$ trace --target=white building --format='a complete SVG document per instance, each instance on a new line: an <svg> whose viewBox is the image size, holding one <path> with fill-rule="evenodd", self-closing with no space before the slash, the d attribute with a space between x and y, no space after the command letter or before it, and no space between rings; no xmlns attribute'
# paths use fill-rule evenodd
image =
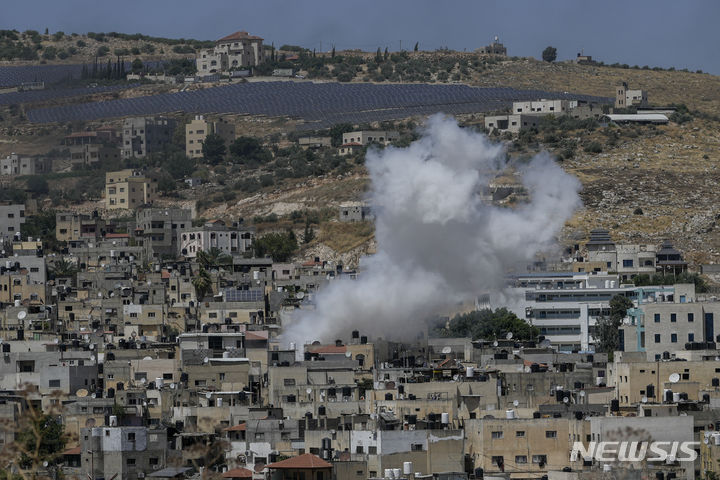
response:
<svg viewBox="0 0 720 480"><path fill-rule="evenodd" d="M0 243L3 239L7 240L11 240L15 234L20 232L22 223L25 223L25 206L22 204L0 204Z"/></svg>
<svg viewBox="0 0 720 480"><path fill-rule="evenodd" d="M232 255L246 253L250 248L254 238L254 231L248 227L242 228L235 224L229 227L223 222L218 220L207 223L201 227L191 228L178 233L178 246L179 254L189 258L195 258L200 251L207 251L213 248L218 248L223 252Z"/></svg>
<svg viewBox="0 0 720 480"><path fill-rule="evenodd" d="M197 55L196 62L198 74L216 73L258 65L264 61L263 40L261 37L250 35L245 31L239 31L219 39L216 43L215 47L201 50Z"/></svg>

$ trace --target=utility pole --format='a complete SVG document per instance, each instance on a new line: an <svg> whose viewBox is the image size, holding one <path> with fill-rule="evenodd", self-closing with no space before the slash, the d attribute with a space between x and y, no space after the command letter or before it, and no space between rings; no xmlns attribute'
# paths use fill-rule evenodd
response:
<svg viewBox="0 0 720 480"><path fill-rule="evenodd" d="M399 51L402 52L402 40L399 40Z"/></svg>

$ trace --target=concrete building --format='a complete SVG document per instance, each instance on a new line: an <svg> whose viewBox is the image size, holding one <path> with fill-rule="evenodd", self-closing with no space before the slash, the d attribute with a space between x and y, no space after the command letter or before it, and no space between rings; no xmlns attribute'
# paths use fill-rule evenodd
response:
<svg viewBox="0 0 720 480"><path fill-rule="evenodd" d="M632 107L645 107L649 105L647 91L641 90L629 90L627 82L623 82L616 87L615 108L622 109Z"/></svg>
<svg viewBox="0 0 720 480"><path fill-rule="evenodd" d="M4 204L0 203L0 244L4 241L11 241L15 235L21 231L21 226L25 221L25 205L21 204Z"/></svg>
<svg viewBox="0 0 720 480"><path fill-rule="evenodd" d="M307 136L309 137L300 137L298 140L298 144L301 148L306 149L315 149L325 147L331 147L332 145L331 137Z"/></svg>
<svg viewBox="0 0 720 480"><path fill-rule="evenodd" d="M69 212L56 213L56 240L63 242L78 240L84 238L94 240L103 237L106 227L106 221L98 216L96 211L91 215L87 215Z"/></svg>
<svg viewBox="0 0 720 480"><path fill-rule="evenodd" d="M521 129L537 128L542 117L542 114L512 114L508 115L502 115L486 116L484 120L486 129L491 132L495 130L502 131L500 132L508 131L512 133L518 133Z"/></svg>
<svg viewBox="0 0 720 480"><path fill-rule="evenodd" d="M166 429L162 428L152 429L142 426L117 426L117 417L111 417L111 425L102 427L86 428L81 429L80 437L83 477L94 478L110 478L116 475L121 479L136 480L144 477L148 474L166 467L169 454L169 448Z"/></svg>
<svg viewBox="0 0 720 480"><path fill-rule="evenodd" d="M177 208L145 208L137 211L135 238L143 247L147 258L167 256L176 257L178 250L178 234L192 227L192 210Z"/></svg>
<svg viewBox="0 0 720 480"><path fill-rule="evenodd" d="M587 252L587 257L580 262L575 262L574 269L581 271L614 272L618 274L623 282L630 281L637 275L655 273L657 248L653 245L643 244L617 244L613 242L607 229L595 229L590 232L590 239L585 245Z"/></svg>
<svg viewBox="0 0 720 480"><path fill-rule="evenodd" d="M342 140L342 144L353 144L357 143L363 146L365 146L371 143L378 143L384 145L388 145L399 138L398 132L394 131L354 131L352 132L343 133Z"/></svg>
<svg viewBox="0 0 720 480"><path fill-rule="evenodd" d="M339 220L342 222L349 222L370 221L374 220L374 216L370 207L370 206L362 202L350 202L339 205Z"/></svg>
<svg viewBox="0 0 720 480"><path fill-rule="evenodd" d="M185 126L186 138L186 155L190 158L203 158L202 145L207 135L212 134L220 136L228 147L235 138L235 125L222 117L214 121L206 120L202 115L198 115Z"/></svg>
<svg viewBox="0 0 720 480"><path fill-rule="evenodd" d="M569 113L573 109L578 106L578 100L550 99L541 99L534 101L529 101L513 102L512 113L515 114L546 114L553 114L557 115Z"/></svg>
<svg viewBox="0 0 720 480"><path fill-rule="evenodd" d="M211 249L216 248L227 254L234 255L244 254L250 250L254 237L254 229L250 228L242 228L239 224L235 223L231 226L227 226L223 221L217 220L205 223L202 227L197 227L189 228L181 233L178 233L179 239L177 243L178 247L178 254L190 258L195 258L200 251L207 251Z"/></svg>
<svg viewBox="0 0 720 480"><path fill-rule="evenodd" d="M225 72L256 66L264 62L263 39L257 36L250 35L245 31L239 31L218 40L213 48L199 50L196 59L197 70L200 75L211 73Z"/></svg>
<svg viewBox="0 0 720 480"><path fill-rule="evenodd" d="M121 155L123 159L136 158L143 158L148 154L161 151L172 142L172 139L176 126L175 120L163 117L136 117L123 120L122 135Z"/></svg>
<svg viewBox="0 0 720 480"><path fill-rule="evenodd" d="M0 159L0 175L12 176L29 175L38 175L52 172L52 160L48 158L40 157L21 156L13 152L12 154L3 159Z"/></svg>
<svg viewBox="0 0 720 480"><path fill-rule="evenodd" d="M105 208L109 210L116 209L135 209L141 206L152 203L157 192L157 181L146 177L140 171L129 169L106 173L105 200Z"/></svg>
<svg viewBox="0 0 720 480"><path fill-rule="evenodd" d="M487 55L492 55L507 56L507 48L499 41L499 37L495 36L493 40L489 45L480 48L476 51L480 54Z"/></svg>
<svg viewBox="0 0 720 480"><path fill-rule="evenodd" d="M102 130L82 132L75 132L65 137L64 142L70 153L71 164L76 165L90 165L98 163L118 162L121 158L114 131L106 129Z"/></svg>

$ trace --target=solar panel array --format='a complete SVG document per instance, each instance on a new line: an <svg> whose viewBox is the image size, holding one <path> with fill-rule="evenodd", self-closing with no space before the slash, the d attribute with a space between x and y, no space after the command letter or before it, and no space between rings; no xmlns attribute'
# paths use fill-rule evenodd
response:
<svg viewBox="0 0 720 480"><path fill-rule="evenodd" d="M20 66L6 66L0 67L0 87L12 87L20 85L27 82L44 82L48 85L54 84L71 79L80 80L84 64L65 64L63 65L42 65ZM145 65L151 68L157 67L161 62L145 62ZM99 66L104 69L108 60L99 59ZM125 61L125 68L129 71L131 67L131 61ZM87 64L88 68L92 70L92 64ZM114 57L110 59L114 63Z"/></svg>
<svg viewBox="0 0 720 480"><path fill-rule="evenodd" d="M101 119L111 117L154 115L178 111L193 113L230 113L293 117L305 120L304 128L322 128L341 122L357 123L396 119L441 112L457 114L492 111L509 107L512 101L557 98L608 102L608 98L533 90L517 90L509 88L479 88L462 85L402 84L353 84L298 82L251 82L197 90L142 97L30 110L27 117L33 122L42 123Z"/></svg>
<svg viewBox="0 0 720 480"><path fill-rule="evenodd" d="M11 92L4 94L0 94L0 105L9 105L23 103L31 103L75 96L82 96L96 93L100 93L125 89L137 86L137 84L122 84L122 85L87 87L76 88L56 89L33 90L18 92Z"/></svg>
<svg viewBox="0 0 720 480"><path fill-rule="evenodd" d="M228 288L224 290L224 297L225 301L230 302L256 302L264 300L264 294L262 290L253 289L247 290L239 290L232 288Z"/></svg>

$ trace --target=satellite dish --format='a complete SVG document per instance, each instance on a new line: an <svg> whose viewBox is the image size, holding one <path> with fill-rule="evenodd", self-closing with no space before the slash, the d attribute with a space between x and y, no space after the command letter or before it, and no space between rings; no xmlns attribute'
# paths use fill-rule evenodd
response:
<svg viewBox="0 0 720 480"><path fill-rule="evenodd" d="M643 396L641 399L642 404L643 403L647 403L648 402L648 398L647 396Z"/></svg>
<svg viewBox="0 0 720 480"><path fill-rule="evenodd" d="M563 397L563 403L568 403L569 401L569 397L565 396L567 397Z"/></svg>
<svg viewBox="0 0 720 480"><path fill-rule="evenodd" d="M452 348L450 346L446 346L442 348L441 353L446 354L448 354L452 352Z"/></svg>
<svg viewBox="0 0 720 480"><path fill-rule="evenodd" d="M49 463L46 461L43 462L43 467L46 467L44 468L48 467Z"/></svg>
<svg viewBox="0 0 720 480"><path fill-rule="evenodd" d="M148 356L147 356L142 359L144 360L152 360L152 357Z"/></svg>
<svg viewBox="0 0 720 480"><path fill-rule="evenodd" d="M94 362L96 358L95 355L91 355L90 359L93 363Z"/></svg>
<svg viewBox="0 0 720 480"><path fill-rule="evenodd" d="M203 362L203 363L207 363L209 362L209 358L208 357L204 357Z"/></svg>
<svg viewBox="0 0 720 480"><path fill-rule="evenodd" d="M499 344L497 340L496 339L493 343L493 347L497 347Z"/></svg>
<svg viewBox="0 0 720 480"><path fill-rule="evenodd" d="M587 393L583 390L582 389L579 393L580 398L581 397L584 397L586 394Z"/></svg>
<svg viewBox="0 0 720 480"><path fill-rule="evenodd" d="M90 344L89 347L90 350L94 350L94 346L95 348L94 344Z"/></svg>
<svg viewBox="0 0 720 480"><path fill-rule="evenodd" d="M348 350L345 354L345 357L350 358L352 355L353 354L349 351Z"/></svg>
<svg viewBox="0 0 720 480"><path fill-rule="evenodd" d="M147 383L146 382L146 379L145 378L141 378L140 382L143 384Z"/></svg>
<svg viewBox="0 0 720 480"><path fill-rule="evenodd" d="M518 407L519 406L519 402L518 400L514 400L513 403L514 407Z"/></svg>
<svg viewBox="0 0 720 480"><path fill-rule="evenodd" d="M299 299L303 299L305 295L304 292L299 292L296 294L296 298Z"/></svg>
<svg viewBox="0 0 720 480"><path fill-rule="evenodd" d="M91 396L91 398L95 399L96 397L96 393L92 393Z"/></svg>
<svg viewBox="0 0 720 480"><path fill-rule="evenodd" d="M508 332L506 335L506 339L509 340L511 340L513 338L513 334L512 332Z"/></svg>
<svg viewBox="0 0 720 480"><path fill-rule="evenodd" d="M211 399L212 397L212 393L208 392L208 394L207 392L205 396L207 399Z"/></svg>
<svg viewBox="0 0 720 480"><path fill-rule="evenodd" d="M551 342L549 339L545 339L540 342L540 347L544 348L548 348L551 346Z"/></svg>
<svg viewBox="0 0 720 480"><path fill-rule="evenodd" d="M27 312L23 310L22 310L17 313L17 318L20 320L22 320L26 318L27 316Z"/></svg>
<svg viewBox="0 0 720 480"><path fill-rule="evenodd" d="M306 391L307 394L311 394L313 392L312 388L307 388Z"/></svg>
<svg viewBox="0 0 720 480"><path fill-rule="evenodd" d="M669 377L669 381L672 383L677 383L680 379L680 375L677 373L672 373Z"/></svg>
<svg viewBox="0 0 720 480"><path fill-rule="evenodd" d="M101 298L102 298L103 295L102 292L98 292L98 297Z"/></svg>
<svg viewBox="0 0 720 480"><path fill-rule="evenodd" d="M88 394L88 390L84 389L80 389L76 391L76 396L80 398L83 398L87 396Z"/></svg>
<svg viewBox="0 0 720 480"><path fill-rule="evenodd" d="M59 339L57 338L56 338L53 340L54 344L58 344L59 343Z"/></svg>
<svg viewBox="0 0 720 480"><path fill-rule="evenodd" d="M137 338L137 334L134 330L131 334L131 337L135 338L136 336Z"/></svg>
<svg viewBox="0 0 720 480"><path fill-rule="evenodd" d="M175 383L171 383L170 385L170 389L175 389L175 385L176 387Z"/></svg>

